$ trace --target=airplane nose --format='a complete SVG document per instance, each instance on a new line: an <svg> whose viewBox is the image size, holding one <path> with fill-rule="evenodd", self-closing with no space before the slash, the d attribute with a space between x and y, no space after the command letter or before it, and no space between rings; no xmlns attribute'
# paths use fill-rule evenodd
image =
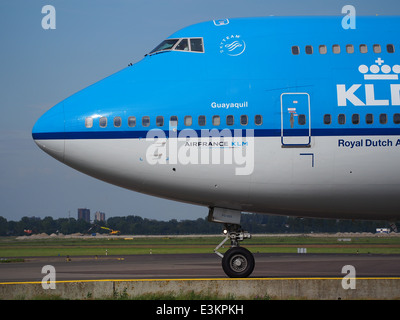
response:
<svg viewBox="0 0 400 320"><path fill-rule="evenodd" d="M64 107L62 102L49 110L38 119L34 126L32 130L32 136L36 144L44 151L53 157L62 162L64 161L65 141L65 124Z"/></svg>

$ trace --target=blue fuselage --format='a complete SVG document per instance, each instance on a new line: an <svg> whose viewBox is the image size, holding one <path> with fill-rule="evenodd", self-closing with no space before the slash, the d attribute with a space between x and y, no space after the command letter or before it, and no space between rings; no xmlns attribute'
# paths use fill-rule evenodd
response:
<svg viewBox="0 0 400 320"><path fill-rule="evenodd" d="M98 82L62 101L42 116L33 129L33 139L42 145L57 140L59 145L46 148L55 151L56 158L77 169L103 180L142 192L201 205L226 207L240 210L284 214L338 217L395 218L399 214L395 206L400 189L398 168L400 144L400 45L397 34L400 27L400 17L357 17L357 29L343 30L340 17L269 17L204 22L182 29L168 38L177 40L174 47L153 52L140 61ZM78 151L72 151L79 141L87 143L87 150L99 152L89 141L113 141L145 139L153 128L160 131L167 137L186 137L188 132L204 138L210 135L212 130L241 131L243 136L253 134L255 138L255 154L254 169L244 177L218 175L219 169L202 167L195 173L186 173L196 186L192 190L186 182L181 189L175 185L184 181L155 170L161 182L151 176L150 182L141 176L139 184L123 181L123 173L110 170L111 162L121 168L128 160L117 162L126 150L120 145L111 150L104 147L103 154L92 154L93 157L115 157L114 161L90 166L90 151L84 159L77 156ZM186 50L178 50L178 44L185 39L201 39L202 50L195 51L195 42ZM247 147L249 142L231 141L223 147ZM213 198L214 186L223 186L225 181L229 187ZM193 179L202 179L209 174L210 183L198 184ZM384 203L371 207L372 202L383 197ZM376 196L360 204L377 189ZM306 168L301 161L309 158ZM336 202L345 198L342 207ZM125 172L132 172L133 168L127 166ZM80 153L86 147L79 146ZM145 157L135 154L139 160ZM174 166L174 174L180 170ZM238 190L231 189L236 183ZM70 149L74 156L68 156ZM309 204L315 200L319 204Z"/></svg>

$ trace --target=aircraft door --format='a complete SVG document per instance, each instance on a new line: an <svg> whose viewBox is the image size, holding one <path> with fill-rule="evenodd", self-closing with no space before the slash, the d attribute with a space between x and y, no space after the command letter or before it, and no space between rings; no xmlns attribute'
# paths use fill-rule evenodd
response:
<svg viewBox="0 0 400 320"><path fill-rule="evenodd" d="M310 97L308 93L283 93L281 96L281 139L282 147L310 147L311 141L311 129L310 106Z"/></svg>

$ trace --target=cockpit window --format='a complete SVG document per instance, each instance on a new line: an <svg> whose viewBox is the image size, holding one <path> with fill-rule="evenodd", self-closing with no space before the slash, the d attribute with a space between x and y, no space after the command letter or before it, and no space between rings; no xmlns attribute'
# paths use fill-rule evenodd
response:
<svg viewBox="0 0 400 320"><path fill-rule="evenodd" d="M191 51L199 52L203 52L203 42L201 38L197 38L193 39L190 39L191 49Z"/></svg>
<svg viewBox="0 0 400 320"><path fill-rule="evenodd" d="M179 43L176 47L175 50L178 50L189 51L189 46L188 39L181 39Z"/></svg>
<svg viewBox="0 0 400 320"><path fill-rule="evenodd" d="M180 51L195 52L199 52L203 53L204 51L203 38L181 38L177 39L168 39L163 41L163 42L150 52L150 54L151 54L163 51Z"/></svg>
<svg viewBox="0 0 400 320"><path fill-rule="evenodd" d="M166 40L165 40L149 53L151 54L159 51L170 50L171 50L174 45L180 40L178 39L168 39Z"/></svg>

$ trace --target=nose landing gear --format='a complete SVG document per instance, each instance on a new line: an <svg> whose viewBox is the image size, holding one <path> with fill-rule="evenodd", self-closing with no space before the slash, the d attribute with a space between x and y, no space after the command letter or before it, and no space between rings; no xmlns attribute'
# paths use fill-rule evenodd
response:
<svg viewBox="0 0 400 320"><path fill-rule="evenodd" d="M224 233L226 236L222 242L214 249L215 253L222 258L222 267L227 276L234 278L244 278L249 276L254 271L255 262L253 254L248 250L239 246L239 242L252 237L247 231L243 231L240 225L239 226L241 212L239 211L229 210L229 214L227 214L227 209L223 209L224 214L218 215L218 208L214 208L210 210L209 217L209 221L223 223L225 225ZM227 240L231 240L231 248L224 254L217 252ZM235 222L233 223L224 223L225 222Z"/></svg>

